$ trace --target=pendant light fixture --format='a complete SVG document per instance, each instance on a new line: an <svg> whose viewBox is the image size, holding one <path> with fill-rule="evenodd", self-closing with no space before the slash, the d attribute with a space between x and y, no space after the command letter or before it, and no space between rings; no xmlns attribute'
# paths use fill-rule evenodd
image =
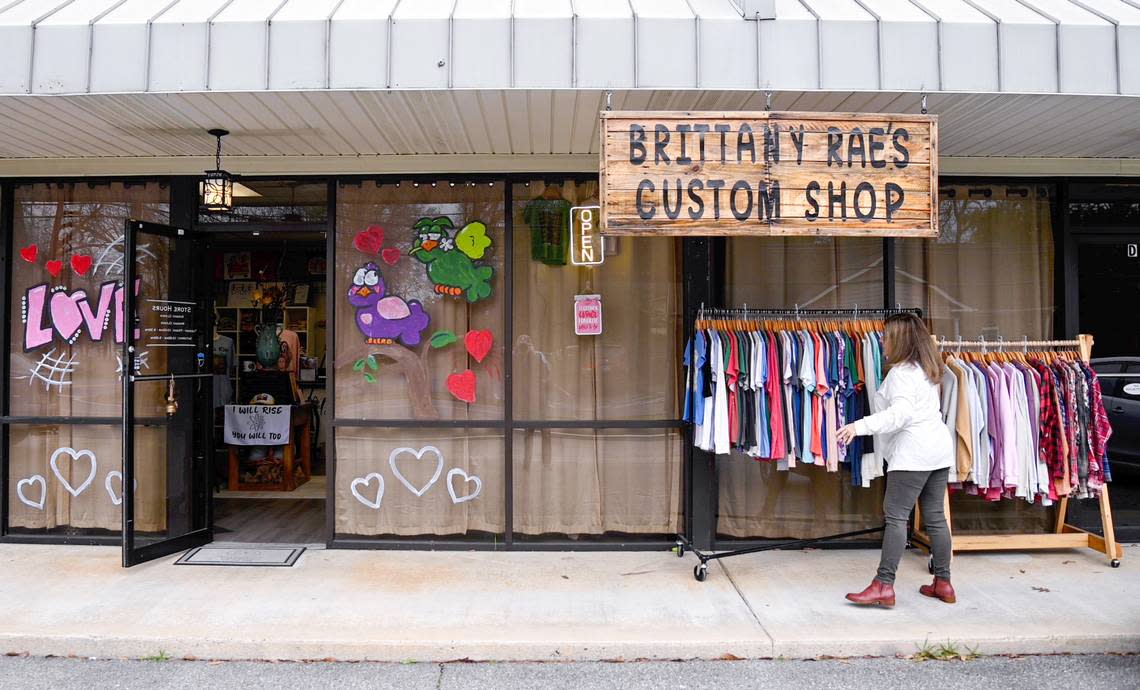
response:
<svg viewBox="0 0 1140 690"><path fill-rule="evenodd" d="M216 156L216 165L214 170L205 172L205 176L200 188L201 205L203 210L209 212L226 212L232 210L233 202L234 182L231 174L221 168L221 159L222 137L229 134L228 130L215 128L208 131L209 134L217 139Z"/></svg>

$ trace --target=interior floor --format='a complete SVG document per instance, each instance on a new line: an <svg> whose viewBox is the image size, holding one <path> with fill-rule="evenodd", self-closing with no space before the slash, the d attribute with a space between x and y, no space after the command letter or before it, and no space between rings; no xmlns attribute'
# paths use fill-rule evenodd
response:
<svg viewBox="0 0 1140 690"><path fill-rule="evenodd" d="M277 499L259 498L225 498L215 496L214 503L215 542L314 544L325 544L325 500L312 498Z"/></svg>

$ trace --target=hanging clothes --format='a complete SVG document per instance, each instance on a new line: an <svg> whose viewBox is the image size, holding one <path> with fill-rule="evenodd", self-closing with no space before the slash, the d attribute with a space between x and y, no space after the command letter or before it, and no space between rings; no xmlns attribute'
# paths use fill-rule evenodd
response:
<svg viewBox="0 0 1140 690"><path fill-rule="evenodd" d="M683 361L687 372L683 418L694 425L693 445L717 455L737 451L758 461L775 462L778 470L788 470L800 464L820 465L827 472L850 471L852 485L866 487L884 472L873 438L859 438L847 447L839 443L837 429L872 412L871 398L883 380L881 322L743 321L719 320L700 323L684 349Z"/></svg>
<svg viewBox="0 0 1140 690"><path fill-rule="evenodd" d="M953 384L943 389L943 413L957 440L956 480L950 486L992 500L1017 499L1049 506L1063 497L1095 497L1111 476L1106 449L1111 432L1096 373L1072 353L1011 354L1007 353L943 353L948 376L953 375Z"/></svg>

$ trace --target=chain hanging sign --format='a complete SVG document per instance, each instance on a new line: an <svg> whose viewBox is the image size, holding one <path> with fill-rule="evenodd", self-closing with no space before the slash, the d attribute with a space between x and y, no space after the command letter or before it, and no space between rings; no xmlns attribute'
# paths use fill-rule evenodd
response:
<svg viewBox="0 0 1140 690"><path fill-rule="evenodd" d="M648 112L608 111L601 113L600 211L602 232L620 235L777 235L934 237L938 235L937 177L937 115L764 112Z"/></svg>

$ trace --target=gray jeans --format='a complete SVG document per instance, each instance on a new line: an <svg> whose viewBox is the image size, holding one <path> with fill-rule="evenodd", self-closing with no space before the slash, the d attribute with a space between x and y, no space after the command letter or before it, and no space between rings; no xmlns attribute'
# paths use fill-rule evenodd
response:
<svg viewBox="0 0 1140 690"><path fill-rule="evenodd" d="M908 521L911 510L918 501L922 515L922 526L930 540L935 577L950 579L951 535L946 520L943 503L948 481L948 468L931 471L891 471L887 473L887 483L883 506L885 525L881 559L876 579L887 584L894 584L897 568L906 544L908 535Z"/></svg>

